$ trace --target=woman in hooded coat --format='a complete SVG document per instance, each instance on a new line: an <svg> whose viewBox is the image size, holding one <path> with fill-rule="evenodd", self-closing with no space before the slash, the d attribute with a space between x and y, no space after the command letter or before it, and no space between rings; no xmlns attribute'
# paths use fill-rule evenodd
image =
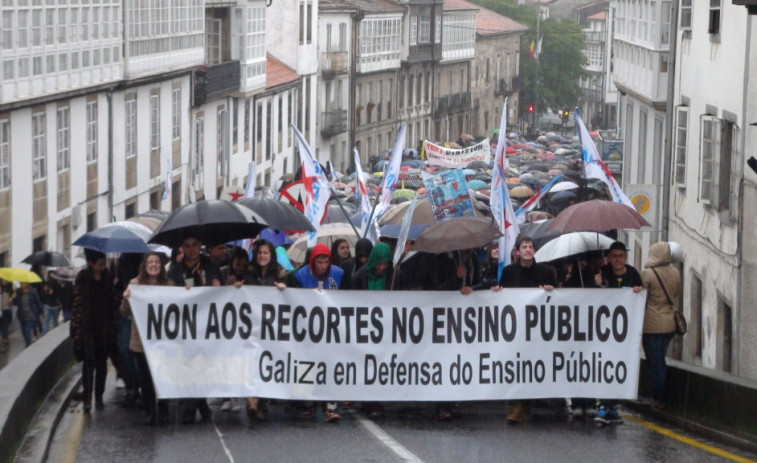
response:
<svg viewBox="0 0 757 463"><path fill-rule="evenodd" d="M642 343L646 358L647 366L655 408L664 408L665 400L666 363L665 359L669 344L673 337L676 330L674 313L679 305L681 289L681 275L679 269L671 263L671 246L666 242L657 242L650 247L648 260L641 274L643 286L647 291L647 298L644 318Z"/></svg>
<svg viewBox="0 0 757 463"><path fill-rule="evenodd" d="M352 289L361 290L382 290L401 289L396 286L401 281L398 277L392 285L395 275L395 270L392 264L393 259L391 249L389 245L380 241L373 247L366 265L356 271L352 278Z"/></svg>

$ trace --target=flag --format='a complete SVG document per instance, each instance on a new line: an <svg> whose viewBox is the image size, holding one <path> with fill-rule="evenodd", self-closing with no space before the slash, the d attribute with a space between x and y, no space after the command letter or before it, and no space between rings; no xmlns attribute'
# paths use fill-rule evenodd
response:
<svg viewBox="0 0 757 463"><path fill-rule="evenodd" d="M579 129L579 135L582 148L583 173L585 178L594 178L603 181L607 186L613 201L624 204L633 209L636 210L633 204L625 194L615 180L612 174L601 159L595 144L578 112L574 111L577 125Z"/></svg>
<svg viewBox="0 0 757 463"><path fill-rule="evenodd" d="M244 198L250 198L254 197L256 185L255 163L254 161L249 164L248 176Z"/></svg>
<svg viewBox="0 0 757 463"><path fill-rule="evenodd" d="M356 198L360 200L362 213L361 224L361 231L360 229L361 236L366 236L366 231L368 228L372 208L366 184L363 178L363 174L360 157L357 149L354 148L355 175L356 181Z"/></svg>
<svg viewBox="0 0 757 463"><path fill-rule="evenodd" d="M412 219L417 202L418 193L416 192L403 220L394 253L393 260L393 265L397 266L404 252L405 243L406 243L409 232Z"/></svg>
<svg viewBox="0 0 757 463"><path fill-rule="evenodd" d="M542 46L543 34L538 40L536 47L535 54L535 59L537 63L542 52Z"/></svg>
<svg viewBox="0 0 757 463"><path fill-rule="evenodd" d="M529 55L532 61L535 57L535 42L533 39L529 47Z"/></svg>
<svg viewBox="0 0 757 463"><path fill-rule="evenodd" d="M308 236L308 247L312 247L316 244L317 238L321 225L321 220L323 216L328 202L330 198L330 185L321 166L315 158L307 142L297 128L292 124L293 130L297 138L300 157L302 165L302 179L305 189L305 193L304 214L314 228L313 232L307 232Z"/></svg>
<svg viewBox="0 0 757 463"><path fill-rule="evenodd" d="M381 190L380 202L374 214L372 222L375 222L389 206L393 194L396 188L397 181L399 177L402 159L402 153L405 147L406 135L406 124L402 123L398 133L390 160L385 170Z"/></svg>
<svg viewBox="0 0 757 463"><path fill-rule="evenodd" d="M172 192L171 173L172 170L171 165L171 159L167 158L166 178L165 178L163 195L162 196L162 201L168 200L168 195Z"/></svg>
<svg viewBox="0 0 757 463"><path fill-rule="evenodd" d="M526 218L526 213L534 209L543 195L547 193L552 186L564 176L562 174L556 176L539 191L522 204L520 208L514 212L519 224L525 222Z"/></svg>
<svg viewBox="0 0 757 463"><path fill-rule="evenodd" d="M500 124L496 147L495 152L495 160L501 151L502 155L502 159L504 162L504 166L505 172L509 165L509 161L506 156L506 145L507 137L506 139L507 119L507 110L508 98L506 97L503 107Z"/></svg>
<svg viewBox="0 0 757 463"><path fill-rule="evenodd" d="M506 170L506 159L505 150L501 149L496 151L492 176L490 204L492 215L497 223L500 231L502 235L499 239L499 248L497 280L499 281L503 268L510 263L510 251L514 245L519 233L518 223L515 216L507 187L505 174ZM500 136L506 134L506 120L500 124ZM507 102L506 98L502 114L506 117Z"/></svg>

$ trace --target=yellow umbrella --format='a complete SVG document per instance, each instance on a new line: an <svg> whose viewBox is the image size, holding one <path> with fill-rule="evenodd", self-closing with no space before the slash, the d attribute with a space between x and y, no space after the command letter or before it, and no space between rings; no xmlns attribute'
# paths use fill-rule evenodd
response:
<svg viewBox="0 0 757 463"><path fill-rule="evenodd" d="M24 269L7 267L2 267L4 268L0 268L0 279L2 279L10 282L37 283L42 281L39 276L35 273Z"/></svg>

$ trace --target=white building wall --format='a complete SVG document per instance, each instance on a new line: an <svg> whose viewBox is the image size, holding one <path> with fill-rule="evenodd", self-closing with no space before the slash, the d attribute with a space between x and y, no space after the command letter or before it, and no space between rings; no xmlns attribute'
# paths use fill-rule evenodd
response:
<svg viewBox="0 0 757 463"><path fill-rule="evenodd" d="M708 35L709 4L705 2L693 2L691 32L678 31L677 75L673 104L687 106L689 110L685 183L680 187L672 187L670 207L670 239L681 243L684 248L684 308L689 308L701 298L702 310L702 347L701 358L689 350L684 350L684 358L710 368L718 368L718 360L724 354L718 340L722 335L718 322L719 301L723 301L733 307L733 322L737 327L743 310L754 310L743 303L738 290L740 256L738 225L740 216L738 190L730 213L703 204L700 199L701 145L701 116L708 114L723 119L733 118L734 123L739 129L740 136L734 142L738 152L743 148L741 139L748 123L744 116L744 103L746 71L744 45L747 41L747 13L745 8L722 1L722 20L719 37ZM740 154L734 154L733 175L740 179L743 159ZM692 275L698 276L702 283L702 295L692 293ZM733 359L741 358L746 362L755 363L739 355L737 338L734 338Z"/></svg>

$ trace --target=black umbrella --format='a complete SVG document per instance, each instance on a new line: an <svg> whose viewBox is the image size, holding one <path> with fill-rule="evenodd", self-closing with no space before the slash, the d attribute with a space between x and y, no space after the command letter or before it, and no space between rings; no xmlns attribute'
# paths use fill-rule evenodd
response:
<svg viewBox="0 0 757 463"><path fill-rule="evenodd" d="M290 203L277 200L272 198L262 197L256 197L252 198L246 198L238 200L237 203L249 208L263 218L271 228L282 230L290 230L313 231L314 229L303 213Z"/></svg>
<svg viewBox="0 0 757 463"><path fill-rule="evenodd" d="M68 258L61 253L53 251L39 251L28 256L21 261L24 263L48 267L70 267L73 265Z"/></svg>
<svg viewBox="0 0 757 463"><path fill-rule="evenodd" d="M487 163L483 161L474 161L467 164L466 168L471 169L477 170L479 169L484 170L489 168L489 163Z"/></svg>
<svg viewBox="0 0 757 463"><path fill-rule="evenodd" d="M165 219L150 240L150 242L176 247L189 235L195 236L206 245L210 245L254 237L263 229L268 227L268 223L258 214L246 207L232 202L221 200L203 200L195 203L188 204L178 209Z"/></svg>

